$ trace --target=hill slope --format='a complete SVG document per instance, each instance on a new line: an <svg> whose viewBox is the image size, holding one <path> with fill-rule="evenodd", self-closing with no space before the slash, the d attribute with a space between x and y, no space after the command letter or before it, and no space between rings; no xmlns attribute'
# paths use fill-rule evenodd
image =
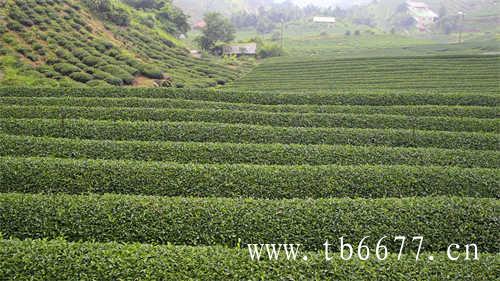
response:
<svg viewBox="0 0 500 281"><path fill-rule="evenodd" d="M466 14L464 27L465 31L483 32L488 31L494 31L498 32L499 17L497 12L498 8L497 1L491 0L422 0L421 2L428 4L432 10L444 17L455 17L460 11ZM354 17L369 17L374 21L377 26L388 30L394 26L394 20L398 14L405 13L399 9L407 1L403 0L381 0L379 1L374 1L370 4L359 7L354 12Z"/></svg>
<svg viewBox="0 0 500 281"><path fill-rule="evenodd" d="M33 85L70 86L88 84L93 85L124 85L151 86L155 84L175 86L206 87L224 83L238 77L237 71L218 63L191 57L189 51L178 42L176 38L165 31L151 12L137 10L118 1L111 1L114 10L104 15L93 11L81 1L67 0L8 0L0 3L0 85Z"/></svg>

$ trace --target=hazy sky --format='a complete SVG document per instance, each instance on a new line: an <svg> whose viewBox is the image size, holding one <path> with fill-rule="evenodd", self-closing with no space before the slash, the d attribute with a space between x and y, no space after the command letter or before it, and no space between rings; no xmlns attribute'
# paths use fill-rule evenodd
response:
<svg viewBox="0 0 500 281"><path fill-rule="evenodd" d="M326 7L335 6L348 7L353 5L360 4L369 3L373 1L374 0L293 0L296 4L303 5L313 4L317 6L322 6ZM275 2L282 2L286 0L284 0L275 0Z"/></svg>

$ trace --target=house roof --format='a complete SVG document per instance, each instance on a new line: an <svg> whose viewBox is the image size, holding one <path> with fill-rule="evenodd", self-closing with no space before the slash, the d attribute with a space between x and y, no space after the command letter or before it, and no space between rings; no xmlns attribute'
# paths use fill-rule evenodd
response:
<svg viewBox="0 0 500 281"><path fill-rule="evenodd" d="M313 22L324 23L336 23L336 18L332 17L314 17L313 20Z"/></svg>
<svg viewBox="0 0 500 281"><path fill-rule="evenodd" d="M205 28L207 24L206 23L205 21L201 20L197 22L196 22L194 26L196 28Z"/></svg>
<svg viewBox="0 0 500 281"><path fill-rule="evenodd" d="M226 54L256 54L257 50L257 44L255 43L246 43L242 44L237 44L227 45L223 47L223 52Z"/></svg>
<svg viewBox="0 0 500 281"><path fill-rule="evenodd" d="M433 11L432 11L426 3L420 2L407 1L408 9L412 16L422 18L438 18L439 16Z"/></svg>

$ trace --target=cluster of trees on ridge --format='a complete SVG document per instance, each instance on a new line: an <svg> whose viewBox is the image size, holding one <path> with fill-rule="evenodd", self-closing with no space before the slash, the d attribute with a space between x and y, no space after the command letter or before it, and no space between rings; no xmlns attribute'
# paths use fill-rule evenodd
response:
<svg viewBox="0 0 500 281"><path fill-rule="evenodd" d="M154 15L141 19L142 23L152 28L158 23L162 29L169 33L176 35L185 34L190 30L189 17L181 10L173 5L171 0L122 0L120 1L136 9L141 9L149 12ZM99 14L104 18L111 21L117 25L126 26L130 24L131 19L129 14L125 8L121 7L111 0L84 0L85 3L95 12Z"/></svg>

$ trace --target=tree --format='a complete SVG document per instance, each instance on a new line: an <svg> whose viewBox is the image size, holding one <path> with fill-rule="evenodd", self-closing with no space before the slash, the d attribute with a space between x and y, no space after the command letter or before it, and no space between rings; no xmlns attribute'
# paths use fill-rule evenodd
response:
<svg viewBox="0 0 500 281"><path fill-rule="evenodd" d="M264 34L271 33L276 27L276 25L270 20L266 18L263 18L259 19L256 29L259 33Z"/></svg>
<svg viewBox="0 0 500 281"><path fill-rule="evenodd" d="M102 16L106 19L118 25L122 26L126 26L130 24L130 19L127 11L122 8L114 6L110 0L85 0L84 2L94 11Z"/></svg>
<svg viewBox="0 0 500 281"><path fill-rule="evenodd" d="M124 2L129 5L135 7L133 8L142 9L160 9L164 7L166 5L171 3L171 1L161 0L125 0Z"/></svg>
<svg viewBox="0 0 500 281"><path fill-rule="evenodd" d="M176 7L172 5L165 5L157 14L158 19L167 26L167 32L177 34L177 35L186 33L190 30L190 26L188 22L189 18L183 11ZM171 22L174 26L169 28L170 25Z"/></svg>
<svg viewBox="0 0 500 281"><path fill-rule="evenodd" d="M202 29L202 34L197 40L202 49L209 51L213 53L220 53L220 44L229 42L235 39L235 28L228 19L224 18L222 14L218 13L209 13L204 16L204 20L206 24L205 28Z"/></svg>
<svg viewBox="0 0 500 281"><path fill-rule="evenodd" d="M110 0L85 0L84 2L93 10L97 12L108 12L111 8L112 4L111 4Z"/></svg>

